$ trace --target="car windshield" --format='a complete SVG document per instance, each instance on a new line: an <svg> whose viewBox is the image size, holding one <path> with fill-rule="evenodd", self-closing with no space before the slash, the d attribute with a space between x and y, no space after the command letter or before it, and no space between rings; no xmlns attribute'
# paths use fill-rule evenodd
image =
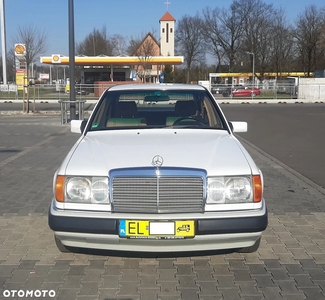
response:
<svg viewBox="0 0 325 300"><path fill-rule="evenodd" d="M123 90L109 91L105 92L96 107L89 124L88 130L92 131L108 129L155 128L171 127L172 128L197 128L220 129L226 129L225 121L219 108L214 99L204 90L194 90Z"/></svg>

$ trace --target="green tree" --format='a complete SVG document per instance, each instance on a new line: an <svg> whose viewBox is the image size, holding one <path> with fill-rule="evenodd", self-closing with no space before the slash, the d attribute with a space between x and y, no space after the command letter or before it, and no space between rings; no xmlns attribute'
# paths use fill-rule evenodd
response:
<svg viewBox="0 0 325 300"><path fill-rule="evenodd" d="M170 65L165 65L164 70L164 82L167 83L172 83L174 82L174 78L173 67Z"/></svg>

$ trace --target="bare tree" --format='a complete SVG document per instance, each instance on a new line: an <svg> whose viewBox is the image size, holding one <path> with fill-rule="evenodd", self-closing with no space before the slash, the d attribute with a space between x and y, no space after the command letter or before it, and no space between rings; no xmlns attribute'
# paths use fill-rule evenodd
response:
<svg viewBox="0 0 325 300"><path fill-rule="evenodd" d="M129 40L129 45L127 49L127 53L130 55L134 55L135 52L136 54L137 49L140 47L141 43L141 42L143 39L144 38L139 38L131 37L130 42Z"/></svg>
<svg viewBox="0 0 325 300"><path fill-rule="evenodd" d="M231 73L234 69L236 58L236 54L240 48L242 43L244 28L244 17L238 11L236 5L231 5L230 9L228 10L216 8L212 10L212 9L208 7L203 10L204 24L204 34L206 39L211 46L212 54L217 57L219 65L224 64L229 65L229 70Z"/></svg>
<svg viewBox="0 0 325 300"><path fill-rule="evenodd" d="M82 41L76 45L76 54L79 55L87 55L91 56L106 55L113 55L113 44L108 34L105 26L100 30L94 28L93 31L86 36L83 41Z"/></svg>
<svg viewBox="0 0 325 300"><path fill-rule="evenodd" d="M277 14L274 20L273 28L272 29L273 33L269 44L269 48L271 52L273 57L272 62L270 66L279 76L282 72L289 71L291 67L291 62L293 61L296 54L295 51L294 42L292 33L293 29L287 24L285 15L283 10L281 8L277 13Z"/></svg>
<svg viewBox="0 0 325 300"><path fill-rule="evenodd" d="M27 82L29 83L30 74L29 73L30 66L37 60L39 56L45 52L47 48L47 35L40 29L31 25L24 26L18 26L17 34L14 38L14 43L20 43L25 44L26 51L25 58L27 74ZM25 112L29 113L29 96L27 92L27 104L24 108Z"/></svg>
<svg viewBox="0 0 325 300"><path fill-rule="evenodd" d="M201 18L197 15L193 17L186 15L180 19L178 23L177 30L175 34L177 46L177 51L183 55L186 67L186 83L190 83L190 72L192 64L198 61L203 61L205 56L204 45L204 37L202 33L203 26Z"/></svg>
<svg viewBox="0 0 325 300"><path fill-rule="evenodd" d="M121 56L126 54L127 52L127 48L125 39L122 35L118 34L114 34L116 35L113 35L112 39L111 39L113 47L113 54L116 55Z"/></svg>
<svg viewBox="0 0 325 300"><path fill-rule="evenodd" d="M29 70L29 66L37 60L40 54L43 54L47 49L47 35L40 29L31 25L25 26L18 26L17 34L14 38L14 43L20 43L25 44L26 49L26 53L25 58L26 62L27 70Z"/></svg>
<svg viewBox="0 0 325 300"><path fill-rule="evenodd" d="M231 5L229 10L216 8L212 10L208 7L203 10L204 23L204 35L207 42L210 45L212 54L217 58L219 68L223 65L228 65L228 72L234 72L235 70L238 53L242 45L244 26L244 17L238 11L236 5ZM232 83L232 78L228 78L228 82Z"/></svg>
<svg viewBox="0 0 325 300"><path fill-rule="evenodd" d="M293 40L291 36L291 29L286 23L283 10L274 8L272 4L268 4L260 0L234 0L228 9L212 9L208 7L203 10L204 35L212 54L217 58L219 66L224 64L228 66L228 72L239 72L251 70L254 62L254 69L258 72L260 81L264 79L264 72L272 70L279 72L284 68L289 69L288 62L294 52Z"/></svg>
<svg viewBox="0 0 325 300"><path fill-rule="evenodd" d="M145 38L148 34L149 33L145 32L143 33L142 33L138 36L134 37L133 35L129 40L129 45L127 48L127 53L132 56L133 55L137 55L135 54L141 45L141 44ZM156 30L154 29L148 32L150 32L151 36L155 38L156 34Z"/></svg>
<svg viewBox="0 0 325 300"><path fill-rule="evenodd" d="M254 54L255 62L255 71L259 71L259 79L263 80L265 71L269 68L272 60L272 51L270 51L270 42L274 34L273 31L273 21L276 16L276 11L272 4L268 4L260 0L235 0L232 5L240 15L242 20L244 21L243 26L244 30L241 51L242 53L249 52ZM253 54L251 57L251 64L253 64Z"/></svg>
<svg viewBox="0 0 325 300"><path fill-rule="evenodd" d="M294 37L297 43L297 46L299 51L300 59L304 68L304 70L309 76L311 72L318 68L318 61L323 61L323 57L325 52L324 38L325 18L325 8L320 9L313 5L311 5L304 10L304 12L299 15L296 21L296 28L294 32Z"/></svg>

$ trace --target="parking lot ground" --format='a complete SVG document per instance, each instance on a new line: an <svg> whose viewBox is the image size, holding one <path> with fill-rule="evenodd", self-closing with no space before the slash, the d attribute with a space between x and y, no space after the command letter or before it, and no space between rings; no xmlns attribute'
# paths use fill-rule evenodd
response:
<svg viewBox="0 0 325 300"><path fill-rule="evenodd" d="M325 299L325 197L322 189L316 187L287 167L245 140L243 142L263 172L265 179L265 197L267 201L269 213L269 226L263 234L260 249L254 254L240 254L235 252L221 253L193 253L150 256L141 254L123 253L122 257L116 253L93 251L85 251L81 253L60 253L55 246L53 235L47 224L47 212L52 196L52 181L54 172L79 136L70 132L69 126L60 125L60 118L56 116L37 117L33 116L0 116L0 299L62 299L109 300L118 299L129 300L146 299L150 300L197 299L205 300L220 299L232 300L241 299L251 300L258 299L285 299L294 300L307 299L314 300Z"/></svg>

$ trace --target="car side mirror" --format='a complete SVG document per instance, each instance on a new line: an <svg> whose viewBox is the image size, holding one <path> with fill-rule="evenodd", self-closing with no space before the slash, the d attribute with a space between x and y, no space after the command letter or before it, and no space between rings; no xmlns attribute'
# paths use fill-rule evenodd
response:
<svg viewBox="0 0 325 300"><path fill-rule="evenodd" d="M231 121L233 122L228 122L229 126L233 133L234 132L247 132L247 122L235 121Z"/></svg>
<svg viewBox="0 0 325 300"><path fill-rule="evenodd" d="M88 120L86 119L84 120L71 120L70 126L71 130L71 132L76 133L83 133L84 130L86 126Z"/></svg>

